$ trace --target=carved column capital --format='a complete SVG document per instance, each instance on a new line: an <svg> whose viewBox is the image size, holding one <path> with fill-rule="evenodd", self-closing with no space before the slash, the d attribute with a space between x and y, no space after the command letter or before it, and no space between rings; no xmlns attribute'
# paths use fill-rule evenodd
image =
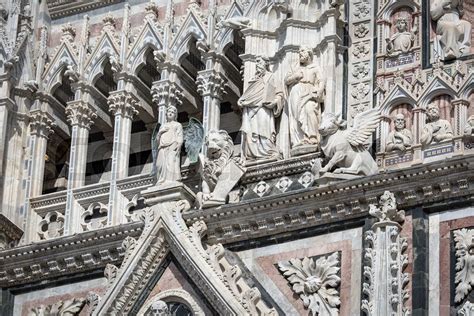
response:
<svg viewBox="0 0 474 316"><path fill-rule="evenodd" d="M468 107L470 104L469 100L463 99L455 99L451 101L451 104L454 106L463 106Z"/></svg>
<svg viewBox="0 0 474 316"><path fill-rule="evenodd" d="M93 120L98 116L95 111L90 104L79 101L73 101L68 104L66 110L67 120L72 127L76 125L83 128L90 129L91 125L93 124Z"/></svg>
<svg viewBox="0 0 474 316"><path fill-rule="evenodd" d="M115 115L120 115L129 118L133 118L137 113L138 115L138 110L137 110L139 102L138 98L131 93L127 91L113 91L108 98L108 103L110 112Z"/></svg>
<svg viewBox="0 0 474 316"><path fill-rule="evenodd" d="M197 91L203 96L210 96L214 98L221 99L225 92L226 79L221 73L213 70L206 70L199 72L197 79L197 84L198 88Z"/></svg>
<svg viewBox="0 0 474 316"><path fill-rule="evenodd" d="M57 125L53 121L53 117L49 113L39 110L35 110L30 112L29 116L30 128L30 134L32 135L39 136L44 138L48 138L50 134L54 133L53 128Z"/></svg>
<svg viewBox="0 0 474 316"><path fill-rule="evenodd" d="M159 81L154 83L152 87L152 94L153 100L158 106L167 105L172 105L178 108L182 103L183 93L181 88L176 83L169 80Z"/></svg>

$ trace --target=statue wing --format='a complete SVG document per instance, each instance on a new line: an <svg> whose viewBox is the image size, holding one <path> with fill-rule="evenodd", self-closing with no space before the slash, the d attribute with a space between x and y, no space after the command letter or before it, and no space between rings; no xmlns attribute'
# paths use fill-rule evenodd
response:
<svg viewBox="0 0 474 316"><path fill-rule="evenodd" d="M158 150L158 145L156 141L156 137L160 127L158 122L157 122L154 128L151 139L152 151L153 162L152 171L152 175L156 174L156 162Z"/></svg>
<svg viewBox="0 0 474 316"><path fill-rule="evenodd" d="M348 131L347 135L347 139L352 146L365 146L369 138L377 127L381 119L381 114L379 108L373 108L358 114L354 117L353 126Z"/></svg>
<svg viewBox="0 0 474 316"><path fill-rule="evenodd" d="M184 135L185 149L188 157L191 163L198 162L198 156L200 152L203 145L204 139L204 129L202 123L198 120L194 118L190 118L189 122L184 129Z"/></svg>

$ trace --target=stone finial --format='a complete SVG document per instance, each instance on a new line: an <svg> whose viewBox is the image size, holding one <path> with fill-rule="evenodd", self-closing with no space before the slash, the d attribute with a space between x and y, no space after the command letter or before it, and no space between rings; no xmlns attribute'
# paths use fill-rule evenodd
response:
<svg viewBox="0 0 474 316"><path fill-rule="evenodd" d="M145 18L151 21L156 21L158 17L159 13L159 10L157 4L153 2L151 2L146 5L145 9L146 15L145 13Z"/></svg>
<svg viewBox="0 0 474 316"><path fill-rule="evenodd" d="M337 289L341 280L338 275L340 268L339 253L336 252L326 257L322 257L316 260L306 257L302 259L292 259L278 263L278 268L291 285L294 292L299 295L305 307L310 310L311 315L329 316L338 315L339 311L340 299L339 293Z"/></svg>
<svg viewBox="0 0 474 316"><path fill-rule="evenodd" d="M373 204L369 205L369 214L379 219L379 223L386 222L393 222L402 223L405 218L405 211L397 209L397 203L394 194L389 191L385 191L383 195L380 198L379 203L380 207L378 207Z"/></svg>
<svg viewBox="0 0 474 316"><path fill-rule="evenodd" d="M104 23L103 27L104 31L110 31L114 32L115 30L116 24L116 20L112 15L110 12L103 18L103 23Z"/></svg>
<svg viewBox="0 0 474 316"><path fill-rule="evenodd" d="M70 42L70 43L74 42L75 37L76 35L76 31L74 27L73 27L71 23L66 23L68 24L63 25L61 29L62 34L61 41L66 42Z"/></svg>

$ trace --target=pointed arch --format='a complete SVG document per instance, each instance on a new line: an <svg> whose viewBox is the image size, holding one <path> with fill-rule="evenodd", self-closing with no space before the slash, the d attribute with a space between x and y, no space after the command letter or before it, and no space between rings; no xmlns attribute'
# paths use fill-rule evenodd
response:
<svg viewBox="0 0 474 316"><path fill-rule="evenodd" d="M195 13L191 10L186 17L183 23L177 33L170 47L172 57L174 62L178 63L179 61L188 50L191 39L195 39L197 42L201 41L205 41L207 38L207 32L204 26L200 20L196 17Z"/></svg>
<svg viewBox="0 0 474 316"><path fill-rule="evenodd" d="M135 73L140 65L144 63L146 58L145 54L148 49L159 50L163 48L162 40L159 34L157 27L148 20L147 20L141 29L131 48L127 57L127 67L131 72Z"/></svg>
<svg viewBox="0 0 474 316"><path fill-rule="evenodd" d="M103 72L104 61L109 58L113 56L118 60L119 53L119 49L115 40L112 35L107 32L105 32L99 40L97 45L90 56L85 65L84 77L88 83L93 83Z"/></svg>
<svg viewBox="0 0 474 316"><path fill-rule="evenodd" d="M78 66L77 56L69 43L63 42L59 47L56 52L51 62L47 67L42 76L44 84L44 90L49 93L50 93L61 83L62 79L63 70L69 66L76 67Z"/></svg>

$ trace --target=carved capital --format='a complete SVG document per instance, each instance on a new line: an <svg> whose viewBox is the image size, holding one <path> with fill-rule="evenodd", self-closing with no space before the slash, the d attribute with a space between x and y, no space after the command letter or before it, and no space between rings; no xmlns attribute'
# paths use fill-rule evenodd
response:
<svg viewBox="0 0 474 316"><path fill-rule="evenodd" d="M168 80L160 81L153 85L152 92L153 102L160 106L166 105L170 105L174 106L178 108L182 103L183 93L181 88L175 83Z"/></svg>
<svg viewBox="0 0 474 316"><path fill-rule="evenodd" d="M454 107L461 106L468 107L470 104L469 100L463 99L454 99L456 100L452 100L451 103Z"/></svg>
<svg viewBox="0 0 474 316"><path fill-rule="evenodd" d="M198 85L197 91L203 96L210 96L214 98L221 99L225 92L225 86L227 81L222 74L213 70L206 70L202 71L198 74L197 81L197 87Z"/></svg>
<svg viewBox="0 0 474 316"><path fill-rule="evenodd" d="M111 93L108 99L108 103L110 112L115 115L120 115L127 118L133 118L137 113L138 115L138 110L137 110L139 102L138 98L131 93L126 91L116 91Z"/></svg>
<svg viewBox="0 0 474 316"><path fill-rule="evenodd" d="M91 125L93 124L93 120L98 116L95 111L89 104L81 102L77 102L73 101L74 102L70 102L66 109L67 120L72 127L76 125L83 128L90 129Z"/></svg>
<svg viewBox="0 0 474 316"><path fill-rule="evenodd" d="M53 117L49 113L38 110L30 112L29 116L30 126L30 134L33 135L48 138L50 134L54 133L53 128L57 125L53 121Z"/></svg>

